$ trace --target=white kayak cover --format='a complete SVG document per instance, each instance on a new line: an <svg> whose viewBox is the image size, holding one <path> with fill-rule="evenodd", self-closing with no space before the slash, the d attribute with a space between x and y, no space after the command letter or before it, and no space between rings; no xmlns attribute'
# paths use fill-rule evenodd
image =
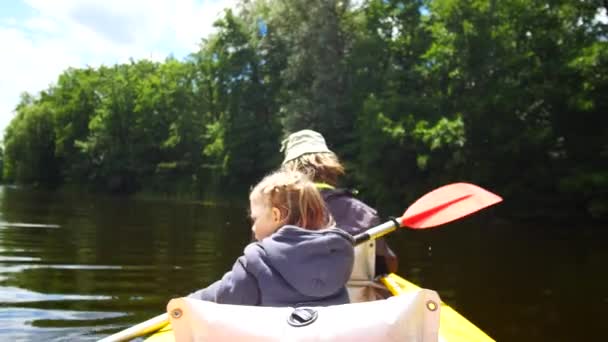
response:
<svg viewBox="0 0 608 342"><path fill-rule="evenodd" d="M167 307L176 341L362 341L438 341L440 309L440 300L436 292L422 288L420 291L408 293L382 300L324 307L294 308L285 307L281 308L218 304L190 298L180 298L171 300Z"/></svg>

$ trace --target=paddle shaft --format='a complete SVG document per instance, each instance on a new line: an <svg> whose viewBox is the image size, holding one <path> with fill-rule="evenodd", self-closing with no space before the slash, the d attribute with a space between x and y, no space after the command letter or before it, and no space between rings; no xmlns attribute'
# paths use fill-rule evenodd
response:
<svg viewBox="0 0 608 342"><path fill-rule="evenodd" d="M364 242L377 239L394 231L401 226L399 224L401 218L396 218L398 219L388 221L384 223L369 229L363 233L357 234L354 238L354 244L358 245Z"/></svg>
<svg viewBox="0 0 608 342"><path fill-rule="evenodd" d="M112 342L127 341L156 331L160 329L169 323L169 318L167 312L162 314L131 327L109 336L98 341L99 342Z"/></svg>

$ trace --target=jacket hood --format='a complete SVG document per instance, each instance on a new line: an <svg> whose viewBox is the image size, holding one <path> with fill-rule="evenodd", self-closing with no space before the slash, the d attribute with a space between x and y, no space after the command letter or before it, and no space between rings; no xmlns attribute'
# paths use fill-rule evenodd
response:
<svg viewBox="0 0 608 342"><path fill-rule="evenodd" d="M286 225L270 236L259 242L265 253L262 257L265 263L276 270L285 280L291 286L301 294L312 297L327 297L343 289L350 276L353 267L354 257L353 239L351 235L338 228L331 228L315 231L307 230L294 226Z"/></svg>

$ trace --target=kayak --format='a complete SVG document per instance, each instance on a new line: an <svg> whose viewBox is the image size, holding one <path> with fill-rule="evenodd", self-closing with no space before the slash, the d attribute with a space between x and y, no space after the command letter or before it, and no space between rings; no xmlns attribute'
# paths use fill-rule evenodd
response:
<svg viewBox="0 0 608 342"><path fill-rule="evenodd" d="M494 341L494 340L468 320L446 304L441 302L439 337L439 341L451 342ZM389 274L379 279L372 287L378 297L385 297L411 293L421 290L421 288L396 274ZM166 324L150 335L145 341L150 342L171 342L175 340L172 328L170 322Z"/></svg>
<svg viewBox="0 0 608 342"><path fill-rule="evenodd" d="M338 326L343 331L356 331L361 328L356 321L356 315L347 320L348 313L357 311L369 320L384 325L390 321L395 324L395 318L381 309L394 307L410 298L423 298L419 295L430 295L425 302L419 303L413 302L412 308L421 308L420 312L413 314L414 320L398 321L397 326L409 331L414 331L414 335L397 335L401 336L418 336L420 331L431 331L422 340L453 342L478 341L494 341L491 337L453 309L441 301L434 291L423 289L394 273L375 278L375 240L401 227L416 229L427 229L447 223L502 201L500 197L472 184L466 183L454 183L439 188L423 196L410 206L400 218L390 220L354 237L355 245L355 260L352 273L347 286L351 304L314 308L304 308L298 313L297 307L286 322L293 326L291 318L296 317L296 325L306 325L296 335L307 330L317 318L321 316L318 312L324 309L323 317L336 317L329 320L320 318L322 329L334 330L333 326ZM111 342L130 340L136 337L147 336L146 342L174 341L176 336L170 322L174 322L177 336L194 336L182 334L185 330L198 329L198 337L218 332L212 329L219 329L219 335L230 335L231 329L240 330L242 325L255 333L251 335L264 335L267 331L257 325L251 325L249 320L242 321L234 317L241 317L244 312L253 313L255 318L262 318L261 323L275 323L259 312L271 313L273 317L282 317L281 324L285 323L285 316L277 316L276 312L283 311L287 308L242 307L214 303L185 298L171 300L168 305L170 313L165 313L105 338L100 341ZM203 331L198 323L208 319L215 320L219 316L220 326L203 325ZM196 314L204 311L203 320L193 321L183 318L192 313ZM378 308L382 308L376 311L361 311L362 308ZM288 335L280 335L280 340L295 337ZM318 341L321 336L339 336L330 334L316 335ZM331 316L337 312L346 314L342 316ZM416 320L422 316L430 319ZM411 338L399 338L398 340L411 340ZM365 338L359 334L356 338ZM381 334L376 336L390 336ZM192 324L183 322L196 322Z"/></svg>

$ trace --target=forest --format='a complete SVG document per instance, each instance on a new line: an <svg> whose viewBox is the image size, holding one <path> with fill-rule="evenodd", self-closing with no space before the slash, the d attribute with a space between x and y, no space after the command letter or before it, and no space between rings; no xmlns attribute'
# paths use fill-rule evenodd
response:
<svg viewBox="0 0 608 342"><path fill-rule="evenodd" d="M169 56L162 62L136 59L124 64L66 69L47 90L35 94L23 93L0 147L1 178L6 183L56 188L68 186L126 195L141 193L196 199L244 198L251 185L281 164L280 142L290 133L306 127L321 132L348 169L344 187L356 188L363 199L391 214L429 190L450 182L465 181L477 184L504 196L504 214L524 218L608 218L608 41L607 2L599 0L363 0L242 0L235 9L227 9L215 24L215 34L201 38L200 48L181 60Z"/></svg>

